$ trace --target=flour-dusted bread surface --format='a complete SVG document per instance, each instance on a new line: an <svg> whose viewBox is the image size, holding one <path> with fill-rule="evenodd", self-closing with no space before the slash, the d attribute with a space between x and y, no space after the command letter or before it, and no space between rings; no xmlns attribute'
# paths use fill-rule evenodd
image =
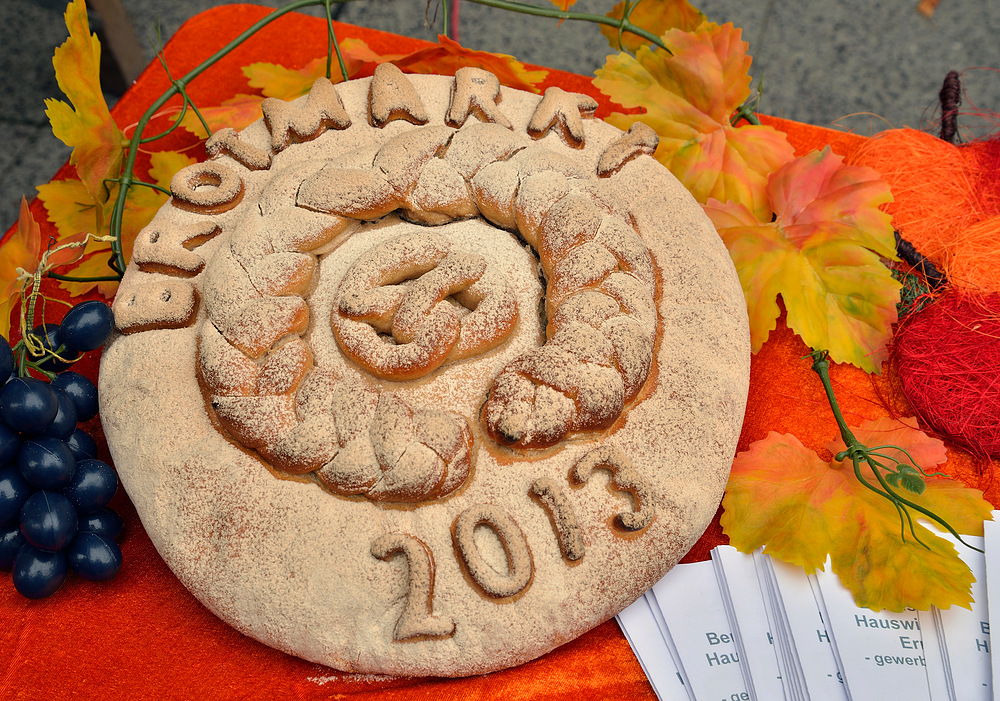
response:
<svg viewBox="0 0 1000 701"><path fill-rule="evenodd" d="M308 98L267 104L267 118L212 139L211 160L178 173L174 196L142 234L114 304L120 332L104 350L100 375L101 417L120 477L162 558L196 597L231 625L267 645L344 671L406 675L470 675L518 665L576 637L621 611L672 567L708 526L721 498L742 422L749 379L749 337L743 294L725 248L693 198L653 157L655 133L624 133L593 118L591 100L552 89L545 97L498 87L490 75L476 68L452 77L410 76L385 68L374 77L334 86L319 80Z"/></svg>

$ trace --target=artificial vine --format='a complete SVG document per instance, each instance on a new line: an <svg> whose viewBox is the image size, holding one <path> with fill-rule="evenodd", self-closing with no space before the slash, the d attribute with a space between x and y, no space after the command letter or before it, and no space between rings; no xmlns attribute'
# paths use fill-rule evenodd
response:
<svg viewBox="0 0 1000 701"><path fill-rule="evenodd" d="M945 520L930 510L915 503L895 490L899 488L919 496L926 490L925 477L948 477L942 472L927 473L913 458L908 451L897 445L866 446L855 437L844 419L835 396L829 373L828 351L818 350L811 353L813 371L819 376L846 448L834 456L835 461L851 460L855 477L861 485L889 501L895 507L900 519L900 537L905 542L907 529L916 542L927 547L917 535L911 510L932 520L969 548L983 552L965 541L959 533ZM867 479L862 471L861 464L867 464L878 484L874 484ZM909 462L902 462L891 456L887 451L897 451L903 454Z"/></svg>

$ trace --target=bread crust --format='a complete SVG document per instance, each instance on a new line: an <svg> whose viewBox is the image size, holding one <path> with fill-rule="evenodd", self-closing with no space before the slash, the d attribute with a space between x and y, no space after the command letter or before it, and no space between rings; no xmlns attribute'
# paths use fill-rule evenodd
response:
<svg viewBox="0 0 1000 701"><path fill-rule="evenodd" d="M742 292L726 250L692 197L650 155L649 134L627 135L590 117L588 102L561 94L549 99L502 87L497 97L483 75L412 76L386 74L322 89L318 97L269 107L272 117L227 137L211 161L212 183L237 176L243 192L230 208L172 200L149 226L168 235L152 239L182 246L204 220L219 228L182 255L149 245L127 271L118 298L145 300L141 291L186 284L195 310L156 324L157 310L139 311L104 350L100 377L101 417L120 476L161 556L193 594L232 626L275 648L348 672L456 676L483 673L531 660L613 616L670 569L698 538L716 511L738 439L749 381L749 336ZM364 344L405 359L375 366ZM310 119L309 112L334 105L339 118ZM468 105L461 126L453 108L457 95ZM344 342L361 323L365 343ZM412 358L435 357L416 371ZM572 104L580 116L563 123Z"/></svg>

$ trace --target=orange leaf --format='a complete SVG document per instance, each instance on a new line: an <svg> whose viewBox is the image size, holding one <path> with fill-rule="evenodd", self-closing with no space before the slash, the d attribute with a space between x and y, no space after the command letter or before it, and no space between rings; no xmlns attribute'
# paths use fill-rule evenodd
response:
<svg viewBox="0 0 1000 701"><path fill-rule="evenodd" d="M198 108L200 113L213 133L225 127L230 127L237 130L243 129L258 119L262 116L260 105L264 97L256 95L239 94L224 101L218 106ZM181 126L201 138L208 138L201 121L193 110L189 110L181 121Z"/></svg>
<svg viewBox="0 0 1000 701"><path fill-rule="evenodd" d="M684 31L693 31L706 20L705 15L686 0L645 0L637 4L635 3L628 19L634 24L657 36L661 36L670 29L678 29ZM619 34L616 28L601 24L600 29L612 48L635 53L640 47L649 44L648 40L628 32L621 33L621 45L619 45ZM625 2L623 1L615 5L606 16L619 20L623 17Z"/></svg>
<svg viewBox="0 0 1000 701"><path fill-rule="evenodd" d="M741 203L709 201L705 209L728 248L742 283L750 318L752 349L758 351L774 328L780 311L776 300L780 295L787 310L787 324L812 348L829 350L832 360L851 363L869 372L879 372L896 318L899 285L879 257L895 259L895 243L889 215L878 208L892 199L888 187L871 168L844 165L841 158L827 149L791 161L769 177L766 196L777 217L762 220Z"/></svg>
<svg viewBox="0 0 1000 701"><path fill-rule="evenodd" d="M18 268L34 274L38 266L40 254L40 229L28 207L26 199L22 196L18 225L16 230L0 249L0 314L0 333L5 339L9 339L11 313L19 298L22 284L19 280Z"/></svg>
<svg viewBox="0 0 1000 701"><path fill-rule="evenodd" d="M54 52L53 63L59 88L69 98L71 105L56 99L45 99L46 110L54 135L73 149L70 161L75 166L82 181L95 199L106 197L107 191L104 180L119 176L126 138L111 117L100 86L100 45L97 37L90 32L84 0L73 0L68 6L64 16L70 37Z"/></svg>
<svg viewBox="0 0 1000 701"><path fill-rule="evenodd" d="M908 606L924 610L933 605L943 609L955 604L969 607L972 574L949 543L915 521L913 527L923 546L908 531L905 541L901 536L900 518L893 504L858 482L850 462L825 462L791 435L772 432L735 458L723 505L722 527L734 547L748 553L764 545L770 555L804 568L809 573L822 568L830 556L833 570L852 593L858 606L899 611ZM925 478L926 490L919 496L906 492L905 498L938 514L961 533L979 536L992 508L979 491L947 478ZM888 438L900 447L933 462L920 466L929 468L946 458L943 444L917 430L913 419L901 423L882 418L852 430L860 441L863 435L873 446ZM863 465L862 472L871 483L877 483L869 467Z"/></svg>
<svg viewBox="0 0 1000 701"><path fill-rule="evenodd" d="M621 106L644 110L641 114L612 113L606 120L624 130L637 121L645 122L659 134L660 142L655 155L692 193L699 202L706 203L710 198L742 202L762 220L770 216L765 190L769 174L792 158L793 151L784 134L770 127L757 125L731 126L730 118L749 96L751 58L746 54L747 44L740 39L741 31L730 24L721 26L706 22L693 31L669 30L663 36L674 56L658 48L640 47L635 57L622 53L608 57L605 67L597 70L594 85Z"/></svg>
<svg viewBox="0 0 1000 701"><path fill-rule="evenodd" d="M444 35L438 35L439 45L417 50L407 55L380 56L374 52L361 40L342 43L342 51L356 61L369 63L364 69L359 66L359 72L371 72L375 64L388 61L407 73L453 75L460 68L468 66L480 67L495 74L502 85L526 91L541 92L537 86L549 75L546 70L529 70L519 61L509 55L467 49Z"/></svg>

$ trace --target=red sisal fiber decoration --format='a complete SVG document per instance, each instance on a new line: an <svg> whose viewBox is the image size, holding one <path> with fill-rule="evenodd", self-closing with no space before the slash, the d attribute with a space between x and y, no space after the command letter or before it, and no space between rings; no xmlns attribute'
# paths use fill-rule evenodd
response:
<svg viewBox="0 0 1000 701"><path fill-rule="evenodd" d="M885 207L893 217L893 225L905 239L946 273L954 286L968 290L1000 293L1000 247L996 244L1000 235L1000 139L994 138L956 147L932 135L911 129L898 129L885 132L870 140L850 157L850 163L874 168L891 187L895 201Z"/></svg>
<svg viewBox="0 0 1000 701"><path fill-rule="evenodd" d="M953 289L920 311L912 314L900 325L893 342L892 357L901 388L921 422L947 440L965 448L975 455L1000 456L1000 294L968 293Z"/></svg>

